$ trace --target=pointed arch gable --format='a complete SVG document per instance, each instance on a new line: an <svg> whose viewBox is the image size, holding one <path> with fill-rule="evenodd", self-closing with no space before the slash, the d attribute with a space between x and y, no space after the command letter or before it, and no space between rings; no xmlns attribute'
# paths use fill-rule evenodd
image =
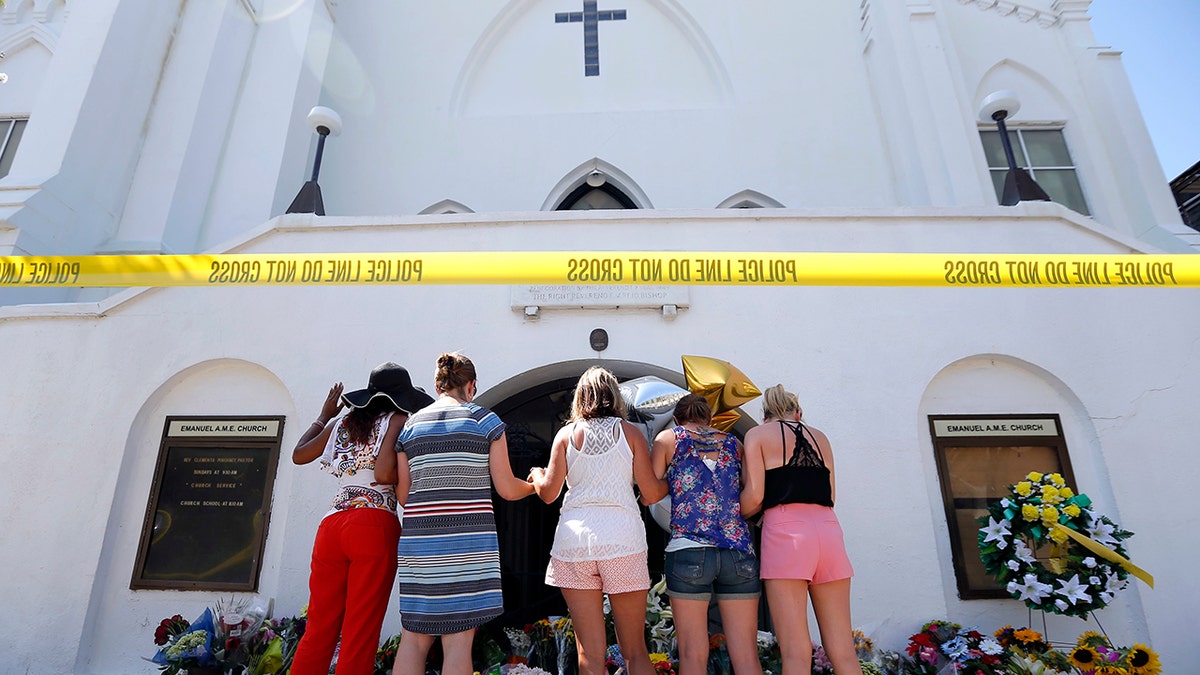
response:
<svg viewBox="0 0 1200 675"><path fill-rule="evenodd" d="M0 39L0 52L4 52L10 56L34 44L39 44L52 54L55 52L58 36L51 30L40 24L34 23L29 23L25 25Z"/></svg>
<svg viewBox="0 0 1200 675"><path fill-rule="evenodd" d="M760 192L750 189L745 189L728 197L715 207L719 209L738 208L786 208L782 203Z"/></svg>
<svg viewBox="0 0 1200 675"><path fill-rule="evenodd" d="M427 207L419 212L419 215L445 214L466 213L474 213L474 210L458 201L450 199L444 199Z"/></svg>
<svg viewBox="0 0 1200 675"><path fill-rule="evenodd" d="M541 208L544 211L551 211L556 209L573 193L586 184L587 176L596 170L604 174L606 183L622 193L632 202L633 208L642 209L654 208L646 194L630 176L612 164L599 158L595 157L580 164L565 174L549 193Z"/></svg>

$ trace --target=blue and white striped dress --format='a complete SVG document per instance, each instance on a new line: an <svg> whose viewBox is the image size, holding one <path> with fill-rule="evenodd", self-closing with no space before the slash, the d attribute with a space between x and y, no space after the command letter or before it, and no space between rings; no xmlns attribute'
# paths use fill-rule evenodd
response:
<svg viewBox="0 0 1200 675"><path fill-rule="evenodd" d="M402 531L398 549L399 606L402 626L408 631L430 635L447 635L478 627L503 613L498 542L492 504L489 465L489 446L504 433L505 425L494 412L472 403L445 405L441 400L409 417L398 442L407 457L413 483L404 510Z"/></svg>

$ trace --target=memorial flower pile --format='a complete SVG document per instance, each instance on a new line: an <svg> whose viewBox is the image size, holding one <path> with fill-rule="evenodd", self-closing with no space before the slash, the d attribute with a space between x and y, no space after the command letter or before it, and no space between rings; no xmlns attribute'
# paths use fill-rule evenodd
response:
<svg viewBox="0 0 1200 675"><path fill-rule="evenodd" d="M305 618L268 619L264 608L247 600L217 601L215 607L207 608L195 621L189 622L177 614L162 620L155 629L154 641L160 648L151 660L167 675L185 673L190 669L215 669L225 673L260 675L287 672L306 623Z"/></svg>
<svg viewBox="0 0 1200 675"><path fill-rule="evenodd" d="M943 672L949 667L950 672L961 672L973 675L1002 675L1009 672L1006 666L1008 653L996 638L984 635L975 629L964 629L961 625L947 621L932 621L925 624L919 632L911 636L906 651L912 660L910 672L926 675L936 675Z"/></svg>

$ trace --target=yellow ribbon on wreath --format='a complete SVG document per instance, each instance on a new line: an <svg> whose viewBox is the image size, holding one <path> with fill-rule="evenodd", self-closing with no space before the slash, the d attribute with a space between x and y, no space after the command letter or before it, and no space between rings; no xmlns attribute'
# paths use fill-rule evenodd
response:
<svg viewBox="0 0 1200 675"><path fill-rule="evenodd" d="M1121 566L1128 572L1144 582L1150 587L1154 587L1153 576L1113 550L1082 534L1055 522L1050 529L1059 530L1082 545L1089 550L1108 561Z"/></svg>

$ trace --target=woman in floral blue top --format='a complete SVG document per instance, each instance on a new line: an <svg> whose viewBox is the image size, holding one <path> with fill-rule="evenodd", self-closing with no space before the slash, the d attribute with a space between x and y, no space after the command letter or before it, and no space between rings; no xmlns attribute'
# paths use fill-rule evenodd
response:
<svg viewBox="0 0 1200 675"><path fill-rule="evenodd" d="M717 599L732 665L737 675L762 675L757 652L757 618L760 589L758 560L755 554L749 527L742 516L741 497L742 446L736 437L711 427L711 408L703 397L688 394L678 402L674 414L676 426L659 434L653 443L652 462L657 477L667 479L671 500L671 538L666 549L667 590L676 627L680 662L679 675L705 675L708 658L708 608L713 595Z"/></svg>

